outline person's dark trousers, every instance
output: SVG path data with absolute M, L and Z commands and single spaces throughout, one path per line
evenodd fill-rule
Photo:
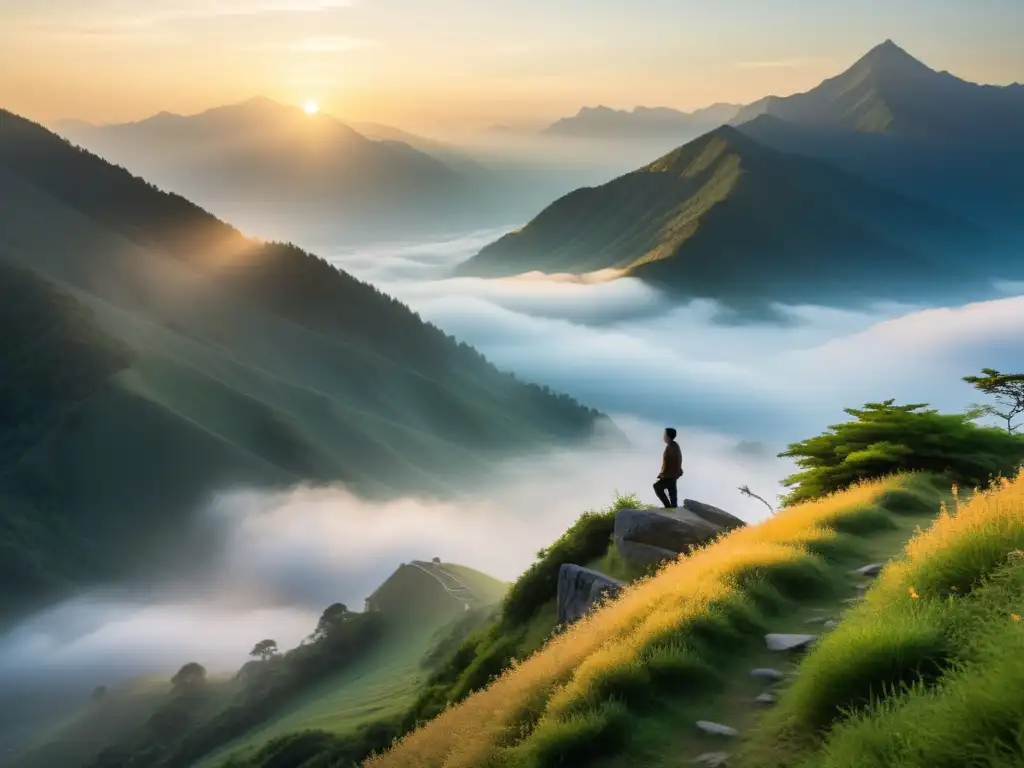
M 653 486 L 655 492 L 665 508 L 677 508 L 677 480 L 674 478 L 669 478 L 659 477 L 657 482 Z

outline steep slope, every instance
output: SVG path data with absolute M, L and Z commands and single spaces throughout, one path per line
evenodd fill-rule
M 733 124 L 742 124 L 764 113 L 799 124 L 884 134 L 912 140 L 960 143 L 966 140 L 979 141 L 1018 142 L 1024 126 L 1024 88 L 981 85 L 967 82 L 947 72 L 935 72 L 888 39 L 870 51 L 843 73 L 827 80 L 808 92 L 786 97 L 770 96 L 744 108 L 733 119 Z
M 399 133 L 374 141 L 327 114 L 308 115 L 301 110 L 261 97 L 187 116 L 161 113 L 140 122 L 105 126 L 86 126 L 72 122 L 60 124 L 62 134 L 99 155 L 192 200 L 250 231 L 265 237 L 284 238 L 297 234 L 314 242 L 334 242 L 376 238 L 394 239 L 448 230 L 498 213 L 482 196 L 487 180 L 482 168 L 463 158 L 447 164 L 421 147 L 413 148 Z
M 495 242 L 458 268 L 463 275 L 501 276 L 533 271 L 580 274 L 613 269 L 683 294 L 727 300 L 835 300 L 858 297 L 895 298 L 948 296 L 978 288 L 983 279 L 967 277 L 967 254 L 976 268 L 989 246 L 983 233 L 951 216 L 814 161 L 766 148 L 731 127 L 723 126 L 646 166 L 600 187 L 577 190 L 550 206 L 522 229 Z
M 0 290 L 4 291 L 3 419 L 0 423 L 0 546 L 4 583 L 17 585 L 0 593 L 0 613 L 58 594 L 75 584 L 131 574 L 150 577 L 168 559 L 202 561 L 216 542 L 187 538 L 188 522 L 211 492 L 242 483 L 277 487 L 301 481 L 341 481 L 363 495 L 384 496 L 410 492 L 445 494 L 464 487 L 503 457 L 589 436 L 601 417 L 566 397 L 553 396 L 494 369 L 478 353 L 422 321 L 403 305 L 292 246 L 254 242 L 180 197 L 168 195 L 14 115 L 0 112 Z
M 602 106 L 581 108 L 575 116 L 562 118 L 545 128 L 541 133 L 551 136 L 582 139 L 606 139 L 633 140 L 663 138 L 675 139 L 675 143 L 728 122 L 734 118 L 741 108 L 737 105 L 719 103 L 689 113 L 665 107 L 637 107 L 632 110 L 617 110 Z
M 387 754 L 364 761 L 366 768 L 409 766 L 460 768 L 483 765 L 608 767 L 643 765 L 665 767 L 699 763 L 699 754 L 734 750 L 738 739 L 702 733 L 697 722 L 712 720 L 742 729 L 733 736 L 746 735 L 766 706 L 755 699 L 773 683 L 750 673 L 754 669 L 791 670 L 795 654 L 766 649 L 765 633 L 827 633 L 826 621 L 848 607 L 867 584 L 852 569 L 896 556 L 915 530 L 938 516 L 943 494 L 923 477 L 898 477 L 863 485 L 823 499 L 786 508 L 761 524 L 740 528 L 661 567 L 653 577 L 633 582 L 615 599 L 572 624 L 511 670 L 402 739 Z M 794 746 L 781 741 L 779 754 Z M 249 766 L 272 766 L 254 760 Z
M 933 71 L 888 40 L 868 53 L 846 71 L 805 93 L 783 98 L 770 96 L 744 109 L 732 122 L 747 134 L 772 148 L 826 160 L 845 170 L 967 216 L 982 224 L 1024 238 L 1024 97 L 1024 85 L 1002 87 L 970 83 L 945 72 Z

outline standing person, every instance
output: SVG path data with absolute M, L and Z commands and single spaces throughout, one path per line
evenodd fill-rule
M 655 492 L 665 508 L 678 508 L 677 481 L 683 474 L 681 448 L 675 440 L 677 433 L 674 428 L 666 427 L 663 438 L 666 445 L 663 455 L 662 467 L 654 487 Z

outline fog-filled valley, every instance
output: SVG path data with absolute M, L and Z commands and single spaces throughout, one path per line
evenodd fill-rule
M 524 128 L 497 126 L 431 136 L 366 119 L 328 115 L 314 100 L 299 107 L 262 96 L 134 119 L 47 119 L 7 111 L 0 83 L 0 765 L 13 768 L 330 768 L 423 751 L 425 767 L 484 765 L 456 739 L 436 754 L 392 742 L 441 718 L 573 633 L 572 624 L 633 583 L 655 583 L 670 568 L 735 530 L 772 532 L 803 496 L 817 505 L 849 490 L 868 522 L 840 530 L 843 511 L 793 538 L 754 542 L 781 559 L 732 578 L 728 588 L 751 589 L 739 602 L 784 613 L 793 597 L 772 581 L 784 556 L 820 560 L 792 579 L 805 587 L 853 558 L 890 558 L 925 518 L 890 520 L 891 493 L 957 509 L 956 487 L 965 477 L 989 481 L 1021 465 L 1016 450 L 1024 398 L 1024 85 L 980 85 L 931 68 L 888 39 L 815 87 L 756 100 L 723 99 L 698 109 L 584 107 Z M 585 750 L 619 722 L 615 688 L 588 690 L 570 709 L 575 675 L 493 748 L 509 759 L 507 768 L 622 767 L 641 754 L 609 741 L 610 762 Z M 665 516 L 695 530 L 694 538 L 629 541 L 619 523 L 674 505 L 655 494 L 678 475 L 678 502 Z M 951 459 L 940 434 L 906 447 L 901 417 L 958 430 L 976 440 Z M 859 419 L 868 442 L 811 439 Z M 818 485 L 814 473 L 840 452 L 850 475 Z M 707 650 L 705 636 L 671 649 L 695 659 Z M 884 542 L 841 550 L 879 524 Z M 578 665 L 580 680 L 603 663 L 598 649 Z M 631 669 L 650 663 L 661 646 L 637 650 Z M 586 606 L 577 616 L 564 590 L 587 592 Z M 186 23 L 188 13 L 126 27 Z M 525 745 L 547 728 L 581 728 Z M 835 555 L 815 537 L 839 530 Z M 671 445 L 681 448 L 682 474 L 672 475 Z M 565 586 L 578 567 L 595 585 Z M 642 706 L 623 682 L 622 710 Z

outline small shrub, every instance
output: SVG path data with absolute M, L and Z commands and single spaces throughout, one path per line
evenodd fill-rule
M 941 414 L 920 404 L 898 406 L 889 400 L 881 403 L 869 403 L 860 409 L 845 409 L 854 420 L 832 426 L 822 435 L 792 445 L 779 456 L 796 458 L 802 470 L 786 479 L 784 485 L 795 488 L 783 500 L 787 505 L 824 496 L 851 486 L 857 482 L 905 472 L 922 471 L 945 475 L 948 481 L 967 488 L 986 487 L 995 476 L 1014 476 L 1024 460 L 1024 438 L 999 429 L 977 426 L 968 414 Z

